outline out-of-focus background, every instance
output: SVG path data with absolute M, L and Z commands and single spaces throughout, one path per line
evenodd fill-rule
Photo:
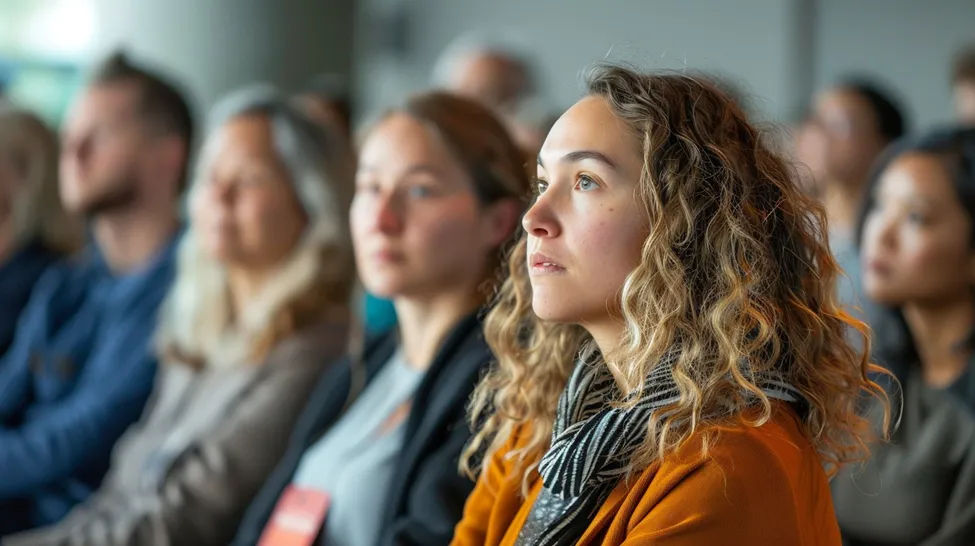
M 570 104 L 579 93 L 579 70 L 599 59 L 625 60 L 645 67 L 703 69 L 722 75 L 749 96 L 752 111 L 761 118 L 790 123 L 800 119 L 813 92 L 849 72 L 872 75 L 899 94 L 913 124 L 924 126 L 951 118 L 949 62 L 953 53 L 975 37 L 975 2 L 968 0 L 757 0 L 621 0 L 605 2 L 582 0 L 286 0 L 0 0 L 0 82 L 9 96 L 42 112 L 47 120 L 57 123 L 79 79 L 78 67 L 119 46 L 141 60 L 156 63 L 183 79 L 201 111 L 223 93 L 252 80 L 265 80 L 285 88 L 296 88 L 320 72 L 348 78 L 354 91 L 356 115 L 360 117 L 407 91 L 428 86 L 442 52 L 460 35 L 482 36 L 529 53 L 537 65 L 541 117 Z
M 823 400 L 848 400 L 831 412 L 802 410 L 824 456 L 837 440 L 863 437 L 851 414 L 852 354 L 839 337 L 847 334 L 900 381 L 894 415 L 905 415 L 891 444 L 873 443 L 867 472 L 833 479 L 833 504 L 845 544 L 975 544 L 975 53 L 975 0 L 0 0 L 0 540 L 5 544 L 150 544 L 149 535 L 167 544 L 252 544 L 276 528 L 272 511 L 312 491 L 330 510 L 321 535 L 328 544 L 448 544 L 474 482 L 458 480 L 456 463 L 471 432 L 460 424 L 474 385 L 493 362 L 477 318 L 494 286 L 500 250 L 520 226 L 567 249 L 568 269 L 536 256 L 534 268 L 561 279 L 536 300 L 577 299 L 553 317 L 605 332 L 624 331 L 615 310 L 623 280 L 635 258 L 634 219 L 609 208 L 558 209 L 567 201 L 539 198 L 523 217 L 533 174 L 585 192 L 585 158 L 609 151 L 641 165 L 640 187 L 700 176 L 680 203 L 690 211 L 737 206 L 748 220 L 733 224 L 696 212 L 685 247 L 671 249 L 686 269 L 713 262 L 688 253 L 726 247 L 761 260 L 779 254 L 782 283 L 763 282 L 770 265 L 734 264 L 738 277 L 688 299 L 761 316 L 787 292 L 791 302 L 773 316 L 803 323 L 775 329 L 775 342 L 729 354 L 725 343 L 702 344 L 700 373 L 713 361 L 739 362 L 753 379 L 792 381 L 816 410 Z M 541 357 L 524 360 L 520 333 L 493 345 L 508 367 L 555 365 L 562 372 L 498 373 L 518 399 L 499 406 L 521 431 L 555 417 L 554 378 L 573 365 L 569 334 L 529 336 Z M 825 482 L 806 472 L 812 461 L 802 454 L 802 485 L 759 493 L 803 513 L 768 524 L 766 512 L 753 510 L 736 528 L 772 533 L 813 520 L 824 537 L 829 531 Z M 688 73 L 687 79 L 625 73 L 609 92 L 643 86 L 624 111 L 582 105 L 553 128 L 554 121 L 581 96 L 584 70 L 601 60 Z M 695 340 L 752 338 L 697 308 L 686 305 L 674 346 L 680 350 L 688 323 L 709 331 Z M 825 210 L 830 261 L 802 220 L 818 217 L 785 186 L 794 181 Z M 724 524 L 723 513 L 694 505 L 693 533 Z M 752 219 L 777 194 L 784 212 L 761 233 Z M 644 132 L 644 155 L 628 152 L 620 118 Z M 536 164 L 536 156 L 562 152 L 573 136 L 561 175 Z M 644 127 L 666 115 L 681 147 Z M 765 144 L 799 167 L 787 176 Z M 846 328 L 838 307 L 873 329 Z M 360 356 L 371 381 L 356 394 Z M 824 293 L 837 265 L 836 306 Z M 678 149 L 691 156 L 672 170 L 667 160 Z M 573 231 L 545 228 L 579 220 Z M 760 140 L 747 120 L 763 122 Z M 502 319 L 510 330 L 524 315 Z M 812 329 L 810 314 L 828 318 Z

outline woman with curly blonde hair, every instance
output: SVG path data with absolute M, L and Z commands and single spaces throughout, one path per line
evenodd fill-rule
M 822 208 L 803 196 L 788 165 L 772 152 L 731 99 L 705 81 L 680 74 L 643 74 L 619 67 L 601 67 L 590 77 L 587 96 L 566 112 L 550 132 L 538 158 L 537 198 L 523 220 L 525 233 L 510 256 L 508 277 L 487 320 L 484 333 L 499 362 L 475 392 L 471 419 L 478 430 L 462 461 L 462 468 L 479 478 L 453 542 L 460 545 L 663 544 L 840 544 L 827 477 L 843 463 L 865 457 L 870 424 L 857 410 L 865 394 L 886 401 L 883 389 L 869 378 L 876 368 L 846 340 L 849 328 L 866 329 L 839 309 L 832 288 L 839 271 L 826 243 Z

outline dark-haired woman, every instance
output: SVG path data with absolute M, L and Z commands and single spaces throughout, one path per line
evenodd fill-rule
M 872 186 L 861 234 L 865 294 L 888 309 L 891 316 L 878 321 L 874 338 L 878 361 L 889 366 L 901 383 L 891 391 L 902 393 L 901 422 L 890 444 L 878 445 L 866 467 L 853 466 L 833 481 L 834 500 L 845 542 L 851 546 L 924 544 L 928 546 L 975 545 L 975 336 L 975 129 L 937 130 L 915 141 L 901 144 L 887 155 Z

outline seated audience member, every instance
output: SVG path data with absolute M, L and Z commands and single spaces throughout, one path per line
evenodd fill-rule
M 860 280 L 860 266 L 854 234 L 857 219 L 866 197 L 866 189 L 871 171 L 878 157 L 887 146 L 905 134 L 906 126 L 903 115 L 895 100 L 874 84 L 856 79 L 850 79 L 833 86 L 819 94 L 814 101 L 813 112 L 802 129 L 799 159 L 818 177 L 814 184 L 826 209 L 829 225 L 829 241 L 831 250 L 846 276 L 838 279 L 837 291 L 846 311 L 861 319 L 868 318 Z
M 4 544 L 43 545 L 99 544 L 104 546 L 161 544 L 224 545 L 232 538 L 244 511 L 281 457 L 295 421 L 320 373 L 344 353 L 355 270 L 347 219 L 348 204 L 338 190 L 351 184 L 355 164 L 343 138 L 325 133 L 290 107 L 285 98 L 268 89 L 256 88 L 239 92 L 218 105 L 190 195 L 191 222 L 180 248 L 176 282 L 162 310 L 159 345 L 163 361 L 153 399 L 144 417 L 120 441 L 113 455 L 111 469 L 101 489 L 55 526 L 15 536 Z
M 846 545 L 859 546 L 882 544 L 975 545 L 975 290 L 975 129 L 947 129 L 933 132 L 916 141 L 898 146 L 885 161 L 871 190 L 869 205 L 862 225 L 863 275 L 866 296 L 892 310 L 902 328 L 877 329 L 874 337 L 878 361 L 887 365 L 900 381 L 894 414 L 901 413 L 900 424 L 890 443 L 876 446 L 871 460 L 863 467 L 854 465 L 833 480 L 834 502 Z
M 57 137 L 35 115 L 6 103 L 0 102 L 0 357 L 5 353 L 13 337 L 17 319 L 27 303 L 33 287 L 47 267 L 59 259 L 77 250 L 83 242 L 84 225 L 65 213 L 58 197 L 58 154 Z
M 498 40 L 482 40 L 472 35 L 461 37 L 448 47 L 437 64 L 434 75 L 435 83 L 450 91 L 480 102 L 492 110 L 503 122 L 523 151 L 533 160 L 545 135 L 541 131 L 537 112 L 532 112 L 533 103 L 538 93 L 535 69 L 531 59 L 515 48 Z
M 473 483 L 457 471 L 458 458 L 469 438 L 465 407 L 476 382 L 493 357 L 482 339 L 479 311 L 491 291 L 501 248 L 517 227 L 529 184 L 520 152 L 491 112 L 473 102 L 440 92 L 418 95 L 383 117 L 366 135 L 359 159 L 351 220 L 356 257 L 362 282 L 372 293 L 392 299 L 401 320 L 396 330 L 368 341 L 362 359 L 350 358 L 334 373 L 326 374 L 315 389 L 281 463 L 248 512 L 234 544 L 253 545 L 263 536 L 272 544 L 288 518 L 289 499 L 330 499 L 326 518 L 323 513 L 304 539 L 311 544 L 319 535 L 324 544 L 354 546 L 399 545 L 442 545 L 448 542 Z
M 867 420 L 855 412 L 863 393 L 884 394 L 865 374 L 875 368 L 844 339 L 851 322 L 837 308 L 832 284 L 838 270 L 824 243 L 823 210 L 800 192 L 787 163 L 771 151 L 731 98 L 704 80 L 673 73 L 647 74 L 608 65 L 592 72 L 587 95 L 568 110 L 551 130 L 538 157 L 536 199 L 523 218 L 524 233 L 513 252 L 507 277 L 485 322 L 485 336 L 498 361 L 475 391 L 471 421 L 479 430 L 465 453 L 464 468 L 480 474 L 454 538 L 455 545 L 840 545 L 840 535 L 830 498 L 827 471 L 863 452 Z
M 317 77 L 299 93 L 295 96 L 295 102 L 312 120 L 324 127 L 337 128 L 343 137 L 352 143 L 352 106 L 346 87 L 341 79 L 336 76 L 325 74 Z M 366 292 L 362 296 L 359 309 L 367 334 L 381 334 L 396 326 L 395 309 L 391 301 Z
M 67 211 L 87 217 L 94 242 L 78 261 L 49 269 L 38 282 L 20 320 L 11 346 L 0 365 L 0 533 L 55 523 L 99 486 L 116 440 L 140 416 L 153 386 L 157 362 L 149 344 L 157 325 L 157 310 L 172 282 L 174 271 L 174 247 L 180 229 L 178 203 L 184 179 L 192 126 L 189 108 L 180 93 L 162 78 L 129 62 L 124 56 L 113 56 L 97 71 L 72 108 L 65 125 L 61 155 L 60 196 Z
M 954 64 L 951 83 L 952 87 L 954 104 L 958 122 L 967 126 L 975 126 L 975 44 L 957 53 Z

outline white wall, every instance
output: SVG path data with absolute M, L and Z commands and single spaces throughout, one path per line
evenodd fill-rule
M 975 41 L 975 0 L 365 0 L 94 0 L 99 16 L 98 47 L 127 43 L 133 51 L 183 74 L 201 105 L 209 105 L 217 96 L 246 81 L 262 79 L 293 88 L 316 72 L 352 73 L 354 40 L 354 70 L 361 111 L 368 112 L 407 93 L 427 86 L 436 58 L 456 36 L 473 30 L 520 36 L 541 62 L 543 87 L 554 106 L 568 106 L 580 95 L 579 71 L 599 59 L 622 60 L 653 68 L 703 68 L 731 75 L 756 97 L 758 112 L 776 120 L 793 120 L 814 89 L 823 87 L 845 73 L 865 70 L 881 75 L 902 93 L 917 126 L 948 119 L 951 113 L 947 66 L 954 51 L 967 41 Z M 372 15 L 394 5 L 407 5 L 409 18 L 408 52 L 398 55 L 379 50 Z
M 975 41 L 975 0 L 819 0 L 817 21 L 815 79 L 817 86 L 823 87 L 849 72 L 865 72 L 878 75 L 903 97 L 915 128 L 923 128 L 933 123 L 950 120 L 952 112 L 949 79 L 951 57 L 964 43 Z
M 556 105 L 568 106 L 578 98 L 581 89 L 578 76 L 583 67 L 602 59 L 631 61 L 648 68 L 689 68 L 713 69 L 735 77 L 758 97 L 758 111 L 779 118 L 796 108 L 796 97 L 803 94 L 796 89 L 803 79 L 796 75 L 798 8 L 802 0 L 625 0 L 604 1 L 582 0 L 410 0 L 410 54 L 402 58 L 377 52 L 370 28 L 370 14 L 397 0 L 360 0 L 357 64 L 358 88 L 368 109 L 399 97 L 405 91 L 425 87 L 438 54 L 457 36 L 468 31 L 501 31 L 522 36 L 540 60 L 545 89 Z
M 901 94 L 916 127 L 950 119 L 951 109 L 948 75 L 951 56 L 965 41 L 975 41 L 975 0 L 491 0 L 410 0 L 411 50 L 407 56 L 390 56 L 376 50 L 369 32 L 370 12 L 403 0 L 359 0 L 357 82 L 368 109 L 425 86 L 437 56 L 454 37 L 471 30 L 520 34 L 542 62 L 542 77 L 554 102 L 567 106 L 579 95 L 578 74 L 581 69 L 609 53 L 610 60 L 627 60 L 648 67 L 715 69 L 738 78 L 757 98 L 760 112 L 780 121 L 795 121 L 813 92 L 849 72 L 877 73 Z
M 195 97 L 201 113 L 223 94 L 239 86 L 258 80 L 265 81 L 288 89 L 304 85 L 311 76 L 326 71 L 349 76 L 352 66 L 353 0 L 95 0 L 98 13 L 98 50 L 102 51 L 122 45 L 140 57 L 160 64 L 169 72 L 179 76 Z

